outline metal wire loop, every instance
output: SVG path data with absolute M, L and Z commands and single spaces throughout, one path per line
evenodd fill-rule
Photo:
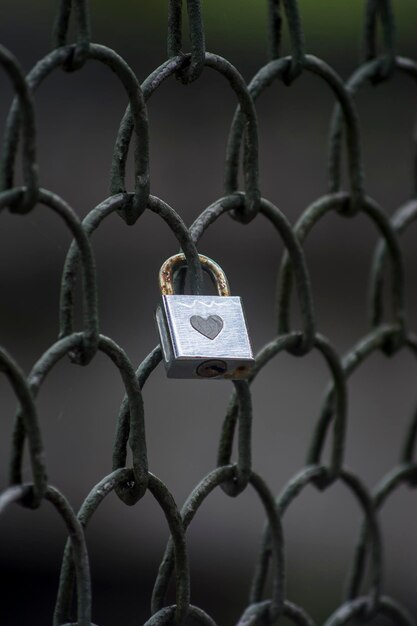
M 175 619 L 175 613 L 177 609 L 177 605 L 170 605 L 172 606 L 165 607 L 161 609 L 150 618 L 146 622 L 144 626 L 175 626 L 177 623 Z M 217 626 L 216 622 L 205 612 L 201 608 L 191 605 L 189 605 L 187 616 L 192 619 L 192 621 L 203 626 Z
M 361 480 L 350 471 L 342 470 L 338 478 L 349 490 L 357 501 L 367 521 L 372 550 L 372 578 L 370 595 L 367 599 L 367 611 L 374 613 L 379 610 L 380 604 L 382 556 L 380 532 L 371 497 Z M 328 471 L 325 467 L 314 465 L 316 466 L 307 466 L 288 482 L 276 500 L 277 509 L 282 519 L 289 506 L 308 484 L 314 484 L 318 489 L 322 489 Z M 264 529 L 262 541 L 257 563 L 255 567 L 250 596 L 251 603 L 260 602 L 266 582 L 271 557 L 270 536 L 270 530 L 267 523 Z M 349 603 L 354 603 L 357 592 L 357 582 L 356 578 L 348 589 Z
M 348 602 L 340 607 L 325 623 L 324 626 L 342 626 L 346 625 L 354 618 L 367 619 L 369 607 L 369 597 L 362 597 L 352 602 Z M 377 615 L 389 618 L 394 626 L 415 626 L 416 622 L 406 610 L 389 597 L 381 597 Z
M 59 585 L 54 613 L 54 623 L 58 625 L 71 621 L 71 611 L 73 600 L 75 581 L 75 570 L 70 538 L 68 538 L 65 547 L 59 580 Z M 115 488 L 119 484 L 123 484 L 134 479 L 132 470 L 126 469 L 120 469 L 105 477 L 93 488 L 83 503 L 76 517 L 84 531 L 85 531 L 91 519 L 99 506 L 103 501 Z
M 146 208 L 149 198 L 149 145 L 147 112 L 141 89 L 135 74 L 125 61 L 114 50 L 98 44 L 90 44 L 88 51 L 88 58 L 98 61 L 109 67 L 118 77 L 125 89 L 129 98 L 133 121 L 132 130 L 135 135 L 135 149 L 134 153 L 135 175 L 135 195 L 126 197 L 126 206 L 120 209 L 120 213 L 128 224 L 133 224 Z M 6 188 L 13 187 L 14 167 L 19 140 L 20 114 L 19 102 L 15 100 L 10 110 L 7 122 L 2 156 L 4 172 L 4 179 Z M 55 69 L 61 67 L 72 57 L 74 46 L 65 46 L 50 53 L 36 64 L 26 78 L 27 83 L 31 91 L 35 90 Z M 113 164 L 112 175 L 112 194 L 125 193 L 124 171 L 120 176 L 120 172 Z M 118 156 L 116 151 L 112 158 L 117 161 Z
M 344 129 L 343 125 L 342 112 L 339 104 L 336 103 L 334 109 L 329 129 L 329 157 L 328 161 L 329 183 L 329 188 L 331 192 L 336 192 L 340 190 L 341 184 L 341 174 L 342 142 Z M 373 80 L 381 74 L 383 64 L 383 60 L 379 58 L 362 65 L 354 72 L 346 84 L 346 88 L 352 99 L 364 85 Z M 410 76 L 413 80 L 417 82 L 417 64 L 415 61 L 401 57 L 395 57 L 393 68 L 406 75 Z M 415 151 L 413 174 L 413 193 L 417 196 L 417 145 Z M 413 142 L 416 144 L 416 137 Z
M 368 216 L 379 230 L 389 250 L 392 274 L 391 289 L 392 307 L 397 334 L 395 340 L 398 346 L 402 344 L 405 334 L 406 325 L 404 272 L 403 261 L 396 234 L 382 210 L 371 198 L 365 198 L 362 207 L 362 212 Z M 346 215 L 343 209 L 348 201 L 349 195 L 341 193 L 322 197 L 305 210 L 293 230 L 302 245 L 315 225 L 330 211 L 335 210 L 342 215 Z M 292 265 L 286 252 L 281 264 L 278 280 L 277 296 L 279 327 L 279 332 L 285 333 L 289 327 L 288 320 L 289 305 L 292 288 Z M 372 308 L 371 326 L 376 329 L 382 322 L 379 316 L 375 317 L 375 310 Z M 395 337 L 391 335 L 389 339 L 393 341 Z
M 60 2 L 53 29 L 53 42 L 55 49 L 68 45 L 68 32 L 70 19 L 72 11 L 74 10 L 77 27 L 77 42 L 75 48 L 72 48 L 70 56 L 65 61 L 62 66 L 64 70 L 70 72 L 78 70 L 85 64 L 89 57 L 89 49 L 91 41 L 91 29 L 89 9 L 89 4 L 88 0 L 60 0 Z
M 292 56 L 291 65 L 283 78 L 285 84 L 290 85 L 302 72 L 304 63 L 305 51 L 304 33 L 302 27 L 299 11 L 298 0 L 268 0 L 269 55 L 271 60 L 278 59 L 281 55 L 282 33 L 282 17 L 281 13 L 283 4 L 289 32 Z
M 226 155 L 226 171 L 225 186 L 226 194 L 232 196 L 233 208 L 233 216 L 240 221 L 245 222 L 251 221 L 258 213 L 260 204 L 258 152 L 258 136 L 256 115 L 253 102 L 244 79 L 232 64 L 222 57 L 206 52 L 205 57 L 205 66 L 209 67 L 222 75 L 228 82 L 238 99 L 247 127 L 244 156 L 245 194 L 238 193 L 237 169 L 239 162 L 239 157 L 232 165 L 230 161 L 231 157 L 229 150 Z M 117 192 L 116 180 L 124 179 L 127 157 L 133 128 L 130 107 L 128 107 L 121 122 L 113 153 L 112 176 L 111 190 L 113 194 Z M 154 71 L 144 82 L 142 86 L 145 101 L 147 101 L 160 85 L 167 79 L 190 62 L 190 54 L 170 59 Z
M 283 536 L 280 518 L 276 508 L 273 496 L 263 479 L 251 471 L 249 478 L 250 483 L 261 500 L 266 512 L 269 521 L 272 556 L 274 560 L 273 587 L 272 598 L 268 604 L 268 616 L 273 622 L 282 614 L 284 607 L 285 568 L 283 546 Z M 222 485 L 225 481 L 230 482 L 237 476 L 236 467 L 230 465 L 217 468 L 204 478 L 189 496 L 181 512 L 185 532 L 201 506 L 208 496 L 218 487 Z M 167 545 L 154 588 L 152 602 L 152 608 L 154 612 L 160 611 L 165 597 L 174 565 L 173 543 L 170 539 Z
M 24 374 L 16 363 L 12 358 L 4 349 L 0 347 L 0 370 L 5 374 L 9 381 L 19 402 L 22 421 L 28 440 L 33 479 L 33 488 L 30 494 L 30 498 L 25 498 L 25 504 L 34 509 L 39 506 L 46 492 L 47 486 L 46 465 L 44 455 L 44 448 L 35 404 Z M 22 475 L 14 470 L 15 460 L 15 454 L 12 448 L 10 463 L 10 483 L 18 485 L 22 482 Z M 13 444 L 16 445 L 15 439 Z
M 118 489 L 117 493 L 122 500 L 130 505 L 138 501 L 146 492 L 148 477 L 148 468 L 143 404 L 141 392 L 132 366 L 124 351 L 113 341 L 106 337 L 100 335 L 98 349 L 109 357 L 120 372 L 126 391 L 129 404 L 129 423 L 118 424 L 113 453 L 113 465 L 115 470 L 125 466 L 127 455 L 126 448 L 128 441 L 132 452 L 134 483 L 130 481 Z M 47 376 L 59 361 L 81 343 L 83 339 L 82 334 L 74 334 L 62 339 L 49 348 L 34 366 L 28 378 L 31 393 L 36 397 Z M 12 463 L 11 469 L 13 482 L 21 482 L 22 466 L 24 443 L 28 432 L 26 415 L 22 412 L 18 413 L 14 429 Z
M 364 34 L 364 57 L 366 61 L 374 59 L 377 55 L 376 35 L 378 19 L 383 30 L 384 55 L 382 58 L 377 71 L 370 79 L 374 84 L 387 79 L 391 76 L 395 65 L 395 26 L 394 17 L 391 0 L 367 0 L 365 7 Z
M 158 198 L 150 196 L 148 208 L 163 219 L 176 237 L 184 252 L 190 272 L 190 280 L 193 293 L 200 294 L 202 289 L 202 272 L 197 250 L 183 221 L 171 207 Z M 61 317 L 61 335 L 65 336 L 74 332 L 74 295 L 80 255 L 79 249 L 74 240 L 69 249 L 65 262 L 61 283 L 60 313 Z M 124 195 L 120 194 L 116 196 L 112 196 L 93 209 L 84 219 L 82 223 L 82 228 L 89 240 L 91 236 L 106 217 L 118 211 L 124 204 Z
M 409 483 L 415 479 L 417 475 L 417 464 L 403 464 L 398 466 L 388 473 L 381 481 L 374 491 L 372 496 L 374 511 L 379 511 L 393 491 L 399 487 L 402 483 Z M 362 525 L 351 571 L 349 577 L 349 587 L 352 591 L 352 595 L 355 596 L 357 591 L 363 578 L 370 539 L 370 533 L 367 519 L 365 519 Z M 376 612 L 378 607 L 374 606 L 367 609 L 368 617 L 373 617 Z
M 179 80 L 186 84 L 190 83 L 199 78 L 204 68 L 205 60 L 205 34 L 203 23 L 201 5 L 201 0 L 187 0 L 187 9 L 191 42 L 192 46 L 191 58 L 189 64 L 177 70 L 176 75 Z M 169 0 L 168 9 L 168 24 L 167 51 L 170 59 L 183 54 L 182 49 L 182 8 L 183 0 Z
M 188 615 L 204 617 L 201 610 L 189 605 L 189 581 L 188 564 L 184 532 L 180 515 L 173 498 L 164 484 L 154 474 L 149 474 L 148 488 L 164 512 L 171 534 L 172 547 L 175 558 L 175 563 L 177 594 L 177 604 L 173 607 L 164 607 L 146 623 L 163 624 L 168 617 L 176 624 L 182 624 Z M 84 502 L 78 514 L 79 524 L 85 529 L 101 503 L 112 491 L 122 487 L 129 478 L 130 470 L 120 469 L 103 479 L 99 484 L 94 487 Z M 74 577 L 76 573 L 71 544 L 67 541 L 61 570 L 60 583 L 54 617 L 57 625 L 69 618 L 72 602 Z M 165 615 L 169 609 L 169 616 Z
M 43 497 L 52 504 L 57 512 L 63 520 L 67 528 L 74 566 L 77 594 L 77 626 L 92 626 L 91 621 L 91 590 L 90 573 L 88 556 L 83 529 L 64 495 L 57 489 L 48 485 Z M 27 484 L 21 484 L 18 486 L 12 487 L 5 491 L 0 496 L 0 515 L 7 506 L 14 502 L 19 503 L 24 503 L 28 500 L 33 502 L 33 496 L 32 491 L 35 485 Z
M 67 203 L 57 195 L 45 189 L 39 189 L 39 203 L 56 213 L 64 221 L 74 238 L 80 254 L 82 274 L 84 323 L 84 332 L 82 341 L 71 355 L 73 361 L 85 366 L 93 357 L 97 349 L 98 335 L 97 285 L 95 274 L 95 264 L 92 249 L 75 213 Z M 7 194 L 0 194 L 0 211 L 7 203 Z M 24 192 L 23 188 L 16 188 L 12 191 L 22 197 Z M 60 333 L 61 337 L 69 333 L 61 326 Z M 60 314 L 62 319 L 62 308 Z
M 237 626 L 271 626 L 276 623 L 276 619 L 271 619 L 271 600 L 267 600 L 258 603 L 250 604 L 245 611 L 239 620 Z M 286 600 L 283 607 L 281 615 L 287 618 L 290 622 L 296 626 L 315 626 L 315 623 L 309 615 L 300 607 Z
M 364 196 L 364 184 L 358 121 L 357 113 L 352 98 L 340 78 L 333 69 L 322 60 L 311 55 L 305 55 L 303 64 L 304 70 L 317 74 L 329 86 L 340 104 L 346 129 L 346 140 L 348 155 L 351 195 L 343 210 L 352 215 L 361 210 Z M 287 75 L 291 62 L 291 57 L 287 57 L 270 62 L 261 68 L 251 81 L 249 85 L 249 91 L 254 102 L 276 78 L 282 80 Z M 228 155 L 226 177 L 234 182 L 237 177 L 241 144 L 245 136 L 245 130 L 241 110 L 237 108 L 229 134 L 227 151 Z
M 32 98 L 29 87 L 25 79 L 23 72 L 14 56 L 0 44 L 0 65 L 8 75 L 13 85 L 21 112 L 23 132 L 23 172 L 25 187 L 22 193 L 0 193 L 3 206 L 8 206 L 11 211 L 23 214 L 29 212 L 37 203 L 39 190 L 38 169 L 36 158 L 36 131 L 34 110 Z M 2 157 L 0 172 L 0 191 L 8 190 L 13 186 L 8 176 L 5 156 Z
M 398 331 L 398 327 L 391 325 L 385 325 L 377 328 L 361 339 L 357 343 L 346 355 L 342 360 L 343 378 L 346 385 L 350 376 L 377 350 L 382 350 L 392 334 L 397 335 Z M 306 461 L 308 465 L 314 465 L 318 463 L 321 456 L 325 441 L 327 431 L 333 418 L 334 407 L 333 386 L 331 385 L 327 390 L 323 402 L 320 414 L 314 431 Z
M 371 269 L 369 285 L 370 319 L 374 326 L 376 326 L 381 323 L 384 315 L 383 302 L 384 289 L 388 250 L 386 240 L 382 239 L 377 245 L 375 250 Z M 390 224 L 392 228 L 397 235 L 401 235 L 417 218 L 417 201 L 410 201 L 396 212 L 390 220 Z M 405 336 L 404 333 L 398 333 L 397 336 L 392 335 L 388 338 L 387 343 L 384 349 L 387 355 L 391 355 L 403 345 Z M 395 281 L 394 276 L 390 280 Z

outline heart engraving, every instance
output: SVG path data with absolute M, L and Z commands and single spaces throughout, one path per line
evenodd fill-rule
M 217 337 L 223 328 L 224 324 L 222 318 L 217 315 L 211 315 L 206 318 L 204 318 L 198 315 L 193 315 L 190 319 L 190 323 L 193 328 L 201 334 L 208 338 L 208 339 L 213 340 Z

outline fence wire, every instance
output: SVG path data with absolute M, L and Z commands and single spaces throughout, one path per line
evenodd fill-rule
M 0 347 L 0 365 L 18 400 L 9 465 L 10 486 L 0 494 L 0 513 L 13 503 L 36 509 L 45 498 L 63 519 L 68 531 L 53 622 L 55 626 L 92 626 L 92 596 L 85 530 L 104 499 L 114 491 L 126 505 L 138 505 L 147 490 L 153 495 L 168 523 L 171 535 L 155 582 L 147 626 L 193 622 L 212 626 L 216 623 L 204 610 L 191 604 L 186 531 L 205 499 L 218 487 L 234 498 L 251 486 L 265 509 L 266 523 L 248 601 L 238 626 L 273 625 L 282 615 L 297 626 L 313 626 L 313 619 L 287 597 L 282 520 L 285 512 L 308 484 L 322 491 L 339 482 L 344 484 L 363 511 L 363 521 L 343 601 L 324 626 L 340 626 L 354 619 L 368 621 L 383 615 L 394 624 L 409 626 L 417 624 L 405 606 L 383 592 L 383 548 L 378 518 L 383 506 L 401 485 L 417 486 L 417 465 L 413 457 L 417 432 L 417 411 L 412 417 L 396 464 L 371 492 L 360 478 L 344 465 L 348 378 L 378 349 L 393 358 L 402 349 L 417 355 L 417 338 L 408 327 L 404 297 L 404 266 L 399 237 L 417 217 L 417 200 L 413 197 L 390 218 L 374 200 L 366 195 L 358 120 L 354 99 L 363 84 L 388 80 L 398 71 L 417 79 L 417 62 L 397 55 L 393 6 L 389 0 L 369 0 L 365 3 L 363 62 L 346 84 L 326 61 L 306 53 L 301 17 L 296 0 L 268 0 L 269 60 L 248 84 L 228 60 L 206 50 L 201 0 L 186 0 L 191 46 L 190 52 L 183 51 L 182 0 L 168 1 L 167 60 L 140 85 L 134 72 L 117 52 L 92 41 L 87 0 L 60 0 L 53 32 L 54 49 L 34 66 L 26 77 L 11 52 L 0 46 L 0 63 L 16 94 L 7 121 L 1 163 L 0 208 L 24 215 L 40 203 L 59 215 L 74 236 L 63 268 L 60 302 L 60 332 L 57 341 L 40 357 L 27 377 L 11 355 Z M 219 441 L 217 466 L 194 488 L 181 510 L 163 482 L 148 469 L 142 389 L 162 359 L 159 345 L 135 368 L 122 348 L 100 332 L 92 235 L 114 211 L 133 227 L 146 210 L 159 215 L 170 227 L 186 257 L 193 294 L 202 292 L 202 274 L 196 247 L 203 233 L 225 214 L 249 226 L 260 212 L 279 233 L 286 249 L 280 266 L 277 293 L 277 335 L 257 354 L 255 367 L 248 381 L 235 381 Z M 56 70 L 79 71 L 92 59 L 114 71 L 127 93 L 128 105 L 114 145 L 109 196 L 81 221 L 64 199 L 41 186 L 36 157 L 37 143 L 33 99 L 37 88 Z M 188 229 L 181 217 L 161 199 L 150 194 L 148 100 L 165 80 L 173 76 L 185 84 L 198 80 L 206 66 L 221 74 L 235 93 L 238 104 L 227 143 L 224 196 L 211 204 Z M 75 364 L 86 366 L 102 351 L 119 371 L 126 393 L 119 412 L 110 474 L 94 486 L 76 515 L 63 493 L 49 484 L 36 402 L 38 392 L 57 363 L 67 355 Z M 260 193 L 259 182 L 256 100 L 277 79 L 289 85 L 305 72 L 312 73 L 331 90 L 336 100 L 329 133 L 329 193 L 310 204 L 293 228 L 283 213 Z M 299 358 L 318 350 L 329 368 L 330 380 L 303 467 L 291 478 L 277 498 L 251 465 L 251 384 L 273 357 L 285 351 Z M 370 277 L 369 330 L 342 359 L 327 338 L 317 332 L 309 270 L 303 251 L 303 242 L 320 220 L 333 211 L 343 218 L 365 215 L 377 229 L 380 239 L 375 252 Z M 83 327 L 78 331 L 74 324 L 75 287 L 79 268 L 82 276 Z M 293 285 L 297 291 L 301 312 L 302 328 L 293 328 L 289 312 Z M 126 189 L 125 172 L 132 139 L 135 177 L 134 190 Z M 348 190 L 341 189 L 342 141 L 346 141 L 349 181 Z M 20 142 L 22 146 L 23 186 L 15 186 L 15 164 Z M 388 265 L 391 271 L 390 312 L 384 312 L 384 288 Z M 32 483 L 24 483 L 22 466 L 26 453 L 31 459 Z M 280 56 L 283 25 L 289 32 L 290 56 Z M 176 604 L 166 605 L 167 588 L 175 576 Z M 75 23 L 76 43 L 67 43 L 70 20 Z M 364 571 L 369 559 L 371 572 L 369 587 L 364 590 Z M 323 448 L 331 438 L 330 462 L 323 461 Z M 267 598 L 265 588 L 269 572 L 272 576 L 272 595 Z M 416 156 L 412 194 L 417 194 L 417 160 Z M 239 189 L 239 168 L 243 168 L 244 189 Z M 231 459 L 235 439 L 238 459 Z M 381 43 L 377 45 L 377 31 L 381 31 Z

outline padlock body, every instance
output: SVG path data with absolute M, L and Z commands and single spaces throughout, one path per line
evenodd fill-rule
M 156 312 L 156 317 L 167 375 L 173 378 L 189 378 L 240 379 L 247 378 L 254 364 L 253 356 L 240 297 L 180 295 L 163 295 L 161 303 Z

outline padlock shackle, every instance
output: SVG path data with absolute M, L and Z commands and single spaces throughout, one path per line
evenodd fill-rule
M 160 268 L 159 277 L 159 283 L 162 295 L 175 295 L 174 288 L 173 277 L 175 268 L 186 265 L 186 257 L 182 252 L 167 259 Z M 215 261 L 204 255 L 199 254 L 199 259 L 203 270 L 209 273 L 213 279 L 219 296 L 229 296 L 231 295 L 228 281 L 223 270 Z

